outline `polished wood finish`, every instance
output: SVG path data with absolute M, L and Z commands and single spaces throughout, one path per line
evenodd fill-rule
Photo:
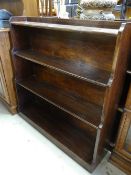
M 39 9 L 38 4 L 38 0 L 22 0 L 23 2 L 24 7 L 23 10 L 23 15 L 34 16 L 39 16 Z
M 93 127 L 86 128 L 86 130 L 80 129 L 80 125 L 82 124 L 83 125 L 81 121 L 76 121 L 75 122 L 75 126 L 70 120 L 70 116 L 66 114 L 66 113 L 43 100 L 37 97 L 34 97 L 33 93 L 28 93 L 28 95 L 26 95 L 27 91 L 25 89 L 18 86 L 18 93 L 19 98 L 21 98 L 19 95 L 21 95 L 21 91 L 26 99 L 26 105 L 22 107 L 22 113 L 27 116 L 29 115 L 31 120 L 37 125 L 44 129 L 50 136 L 50 137 L 54 138 L 64 146 L 68 148 L 78 156 L 84 160 L 91 163 L 93 151 L 94 150 L 95 136 L 97 130 L 92 128 Z M 37 107 L 32 109 L 32 105 Z M 79 128 L 78 130 L 77 122 L 79 123 Z M 33 101 L 32 102 L 32 97 L 35 100 Z M 90 136 L 89 132 L 90 133 L 92 134 Z M 81 148 L 81 149 L 78 148 L 82 147 Z M 55 123 L 55 128 L 54 126 Z M 77 147 L 76 145 L 77 142 Z
M 131 166 L 130 168 L 131 162 L 131 136 L 130 138 L 131 134 L 131 111 L 126 111 L 128 112 L 124 112 L 120 126 L 119 132 L 116 144 L 115 149 L 112 154 L 111 158 L 111 162 L 117 166 L 122 170 L 128 174 L 129 175 L 131 174 Z
M 2 69 L 1 57 L 0 59 L 0 95 L 2 99 L 7 101 L 9 104 L 9 98 L 7 89 L 5 80 L 4 76 L 3 67 Z
M 31 78 L 27 80 L 19 83 L 21 86 L 32 92 L 45 99 L 59 108 L 63 109 L 63 110 L 77 118 L 78 118 L 84 122 L 88 123 L 94 127 L 98 127 L 100 122 L 101 107 L 94 104 L 92 104 L 83 98 L 76 96 L 70 92 L 67 92 L 62 89 L 61 89 L 46 82 L 47 81 L 41 83 L 34 79 L 35 78 Z M 59 96 L 57 96 L 57 95 L 59 91 Z
M 0 3 L 0 7 L 1 9 L 5 9 L 9 11 L 13 14 L 19 16 L 23 15 L 24 5 L 23 0 L 14 0 L 16 1 L 12 0 L 1 0 Z
M 131 82 L 130 85 L 129 90 L 127 98 L 126 105 L 125 107 L 130 110 L 131 110 Z
M 93 28 L 84 26 L 83 27 L 79 26 L 75 26 L 75 27 L 71 25 L 55 24 L 51 24 L 36 22 L 38 23 L 34 22 L 23 21 L 25 22 L 18 21 L 20 22 L 12 22 L 13 25 L 24 26 L 30 27 L 41 28 L 55 30 L 63 31 L 76 32 L 89 33 L 89 34 L 93 32 L 95 34 L 110 35 L 108 36 L 113 35 L 111 36 L 119 34 L 118 33 L 118 29 L 113 29 L 103 28 L 103 31 L 101 28 L 95 27 L 91 27 Z
M 13 15 L 18 16 L 26 15 L 31 16 L 38 16 L 39 14 L 38 4 L 37 0 L 0 0 L 0 9 L 5 9 L 11 12 Z
M 131 140 L 131 76 L 130 71 L 131 69 L 128 69 L 127 73 L 127 77 L 125 85 L 126 86 L 128 87 L 124 87 L 126 91 L 127 92 L 122 94 L 125 96 L 126 96 L 126 100 L 123 111 L 120 126 L 117 139 L 115 148 L 111 156 L 111 162 L 117 166 L 129 175 L 131 174 Z
M 96 27 L 104 29 L 106 28 L 109 29 L 119 29 L 121 25 L 121 22 L 120 21 L 116 21 L 112 23 L 111 21 L 103 21 L 105 20 L 99 21 L 99 20 L 91 22 L 93 21 L 89 20 L 91 21 L 86 20 L 72 19 L 63 19 L 55 17 L 45 17 L 41 18 L 35 17 L 28 17 L 24 16 L 20 17 L 15 16 L 17 17 L 11 19 L 11 22 L 23 22 L 25 23 L 27 21 L 31 22 L 35 22 L 48 23 L 66 25 L 81 26 L 92 27 Z
M 103 70 L 98 67 L 92 66 L 85 62 L 80 59 L 79 58 L 77 62 L 74 62 L 75 59 L 71 60 L 68 60 L 64 58 L 57 57 L 51 56 L 47 56 L 43 57 L 43 54 L 30 50 L 21 50 L 23 51 L 18 51 L 14 53 L 15 55 L 28 60 L 33 61 L 31 62 L 37 63 L 46 67 L 48 67 L 51 69 L 56 70 L 60 72 L 64 73 L 68 75 L 73 76 L 91 83 L 94 84 L 99 84 L 99 85 L 104 87 L 109 85 L 110 72 L 106 70 Z M 83 69 L 80 68 L 83 67 Z M 96 74 L 93 73 L 96 72 Z M 105 76 L 102 75 L 104 74 Z M 91 70 L 93 71 L 90 71 Z
M 1 29 L 0 32 L 0 83 L 1 85 L 0 90 L 1 88 L 0 96 L 1 100 L 5 103 L 8 108 L 13 114 L 16 113 L 16 98 L 14 85 L 13 78 L 13 73 L 11 57 L 11 53 L 10 36 L 9 29 Z
M 130 49 L 131 25 L 129 24 L 123 24 L 120 22 L 95 21 L 69 20 L 53 18 L 14 17 L 11 21 L 11 25 L 13 44 L 13 59 L 15 70 L 15 75 L 18 94 L 19 111 L 22 116 L 51 140 L 59 147 L 88 170 L 92 171 L 100 161 L 105 153 L 104 148 L 106 143 L 109 143 L 112 129 L 125 78 Z M 79 136 L 79 140 L 74 131 L 77 127 L 77 133 Z M 80 142 L 80 146 L 77 147 L 78 142 Z M 70 123 L 73 128 L 71 130 Z M 89 140 L 85 140 L 86 136 Z M 55 110 L 57 112 L 50 112 Z M 69 131 L 67 132 L 67 127 Z M 67 134 L 69 132 L 72 134 Z
M 49 16 L 52 16 L 52 9 L 53 11 L 52 6 L 52 2 L 54 1 L 50 0 L 49 1 Z

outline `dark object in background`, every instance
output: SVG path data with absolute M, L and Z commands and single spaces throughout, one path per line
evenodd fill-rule
M 14 15 L 10 12 L 4 9 L 0 9 L 0 28 L 8 28 L 9 26 L 9 20 L 11 16 L 12 16 Z
M 119 19 L 125 19 L 126 17 L 126 12 L 128 8 L 131 8 L 131 0 L 123 0 L 122 3 L 121 14 L 121 18 Z
M 69 17 L 72 17 L 77 16 L 76 9 L 77 11 L 78 5 L 76 4 L 67 4 L 66 7 L 66 12 L 70 13 L 69 14 L 68 18 Z
M 131 6 L 131 0 L 127 0 L 126 4 L 129 6 Z
M 68 18 L 69 17 L 73 17 L 78 15 L 77 14 L 76 12 L 78 7 L 78 0 L 65 0 L 66 12 L 70 13 L 69 14 Z

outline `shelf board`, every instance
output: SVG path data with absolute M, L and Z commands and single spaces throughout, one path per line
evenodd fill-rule
M 64 117 L 60 115 L 55 111 L 51 111 L 51 115 L 47 108 L 45 109 L 43 105 L 38 104 L 35 102 L 33 102 L 29 104 L 24 105 L 19 115 L 26 116 L 27 121 L 31 123 L 34 126 L 48 138 L 52 141 L 59 147 L 63 150 L 65 151 L 66 149 L 67 153 L 68 153 L 72 152 L 73 156 L 71 157 L 79 157 L 81 161 L 85 161 L 87 163 L 91 164 L 93 157 L 95 141 L 95 138 L 90 138 L 87 133 L 83 133 L 83 131 L 82 130 L 77 128 L 73 125 L 69 123 L 68 122 Z
M 18 51 L 14 52 L 14 54 L 20 57 L 33 62 L 50 68 L 75 77 L 91 83 L 101 86 L 106 87 L 110 85 L 109 83 L 111 72 L 104 70 L 98 68 L 88 64 L 87 63 L 77 59 L 78 60 L 70 60 L 58 57 L 56 57 L 50 56 L 52 57 L 44 56 L 36 51 L 28 50 L 20 50 L 22 51 Z
M 78 26 L 68 25 L 59 24 L 47 23 L 33 22 L 23 21 L 20 21 L 16 22 L 11 22 L 12 25 L 22 26 L 31 27 L 40 28 L 54 30 L 74 32 L 84 33 L 97 34 L 108 35 L 115 36 L 113 35 L 117 36 L 118 34 L 118 29 L 101 28 L 95 27 Z
M 71 92 L 65 91 L 63 89 L 56 87 L 55 86 L 45 82 L 39 82 L 32 77 L 31 77 L 26 80 L 22 81 L 18 83 L 17 84 L 23 87 L 31 92 L 36 95 L 42 98 L 50 103 L 66 112 L 82 121 L 95 128 L 98 128 L 101 122 L 102 108 L 102 106 L 99 106 L 91 103 L 86 100 L 80 96 L 79 96 L 76 94 L 72 94 Z

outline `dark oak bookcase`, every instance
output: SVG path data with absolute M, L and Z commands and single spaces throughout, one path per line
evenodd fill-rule
M 17 17 L 13 17 L 11 20 L 11 28 L 13 44 L 13 61 L 15 69 L 15 78 L 16 84 L 19 114 L 46 136 L 60 148 L 84 167 L 92 172 L 105 154 L 105 144 L 109 142 L 111 131 L 115 117 L 116 112 L 123 85 L 129 55 L 130 43 L 130 32 L 131 27 L 129 23 L 125 25 L 120 22 L 93 21 L 69 20 L 54 18 Z

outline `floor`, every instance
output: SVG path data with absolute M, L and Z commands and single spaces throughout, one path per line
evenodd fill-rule
M 5 108 L 0 102 L 0 175 L 90 175 L 88 172 L 59 149 L 47 139 L 20 117 L 17 115 L 12 116 Z M 91 175 L 126 175 L 125 174 L 107 161 L 108 155 L 107 155 L 96 169 Z

